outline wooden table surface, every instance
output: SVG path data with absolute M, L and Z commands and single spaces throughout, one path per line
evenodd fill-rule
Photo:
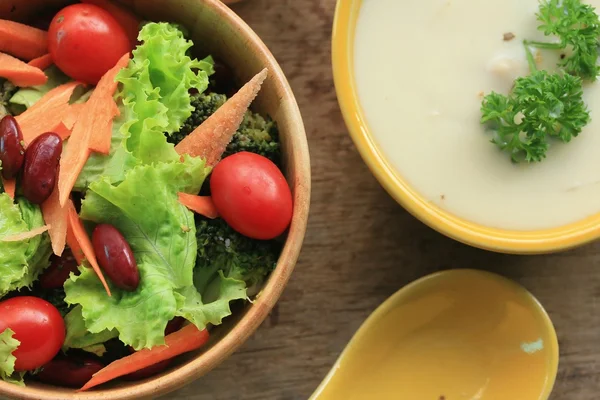
M 561 357 L 559 373 L 552 400 L 592 400 L 600 397 L 600 243 L 556 255 L 528 257 L 493 254 L 465 246 L 440 235 L 413 218 L 388 196 L 369 172 L 353 145 L 343 121 L 337 102 L 332 79 L 330 49 L 335 0 L 247 0 L 232 7 L 261 37 L 276 57 L 290 81 L 304 118 L 312 159 L 313 193 L 309 226 L 299 263 L 277 307 L 252 338 L 235 354 L 214 371 L 172 396 L 178 399 L 205 400 L 307 400 L 360 324 L 376 306 L 401 287 L 422 276 L 441 269 L 464 267 L 485 269 L 502 274 L 524 285 L 539 299 L 551 316 L 559 336 Z

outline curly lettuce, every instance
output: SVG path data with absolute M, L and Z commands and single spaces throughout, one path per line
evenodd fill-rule
M 71 310 L 64 318 L 67 329 L 65 340 L 63 344 L 63 350 L 65 351 L 70 348 L 87 349 L 98 346 L 107 341 L 118 336 L 118 332 L 111 330 L 105 330 L 98 333 L 92 333 L 87 330 L 84 319 L 83 318 L 81 306 L 78 305 Z
M 187 54 L 193 43 L 185 38 L 176 25 L 165 23 L 148 23 L 141 29 L 138 39 L 143 42 L 133 52 L 133 57 L 128 66 L 118 73 L 117 79 L 122 85 L 119 95 L 128 109 L 130 119 L 121 127 L 123 136 L 127 137 L 127 149 L 143 163 L 175 161 L 178 157 L 173 145 L 167 142 L 165 135 L 178 131 L 194 110 L 188 90 L 194 89 L 201 93 L 206 90 L 209 82 L 208 76 L 214 72 L 212 59 L 198 60 L 190 58 Z
M 172 144 L 167 143 L 165 133 L 170 134 L 178 130 L 193 111 L 189 94 L 191 88 L 203 93 L 208 86 L 208 76 L 214 72 L 212 60 L 210 57 L 204 60 L 191 59 L 187 54 L 192 42 L 185 39 L 177 26 L 166 23 L 147 23 L 140 32 L 139 39 L 142 43 L 133 52 L 133 57 L 126 68 L 122 69 L 116 79 L 120 84 L 120 89 L 116 96 L 119 106 L 120 116 L 115 119 L 109 155 L 92 154 L 78 177 L 74 189 L 80 191 L 85 191 L 92 182 L 105 178 L 112 184 L 122 182 L 126 173 L 137 165 L 176 161 L 179 157 Z
M 140 285 L 135 292 L 123 291 L 110 284 L 113 297 L 108 297 L 98 279 L 90 269 L 82 268 L 79 276 L 72 275 L 65 284 L 66 303 L 80 305 L 85 327 L 92 335 L 108 331 L 117 331 L 121 341 L 137 350 L 163 344 L 166 324 L 176 316 L 183 316 L 202 329 L 209 323 L 216 324 L 231 313 L 229 306 L 230 301 L 245 298 L 244 282 L 223 280 L 221 296 L 209 304 L 204 304 L 192 281 L 197 249 L 193 213 L 179 203 L 177 192 L 197 193 L 209 171 L 203 159 L 186 157 L 184 162 L 158 163 L 137 166 L 129 172 L 121 183 L 114 185 L 105 179 L 92 183 L 82 204 L 81 218 L 94 223 L 111 223 L 125 236 L 135 255 L 140 275 Z M 67 318 L 67 330 L 73 329 Z
M 128 111 L 124 106 L 120 106 L 120 116 L 113 121 L 113 125 L 110 150 L 109 155 L 105 155 L 98 153 L 91 154 L 79 175 L 74 186 L 74 190 L 84 192 L 92 182 L 102 179 L 107 179 L 111 184 L 123 182 L 126 173 L 141 162 L 126 148 L 125 143 L 127 138 L 123 133 L 121 128 L 125 122 L 129 120 Z
M 15 373 L 14 369 L 16 360 L 12 353 L 17 349 L 20 344 L 20 342 L 13 337 L 14 333 L 11 329 L 7 329 L 0 333 L 0 379 L 12 383 L 20 385 L 24 385 L 22 373 Z
M 45 233 L 26 240 L 11 242 L 0 241 L 0 298 L 7 294 L 8 292 L 30 286 L 50 263 L 49 259 L 52 251 L 48 235 Z M 30 203 L 23 198 L 17 198 L 17 204 L 5 193 L 1 193 L 0 198 L 0 238 L 29 231 L 34 228 L 44 225 L 42 214 L 39 207 Z

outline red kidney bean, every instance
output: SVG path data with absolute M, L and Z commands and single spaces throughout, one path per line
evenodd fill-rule
M 54 188 L 58 170 L 60 158 L 62 151 L 62 140 L 56 133 L 48 132 L 39 136 L 30 143 L 25 153 L 24 167 L 22 179 L 22 187 L 24 196 L 32 203 L 37 204 L 43 203 L 50 195 Z
M 71 272 L 73 272 L 77 275 L 79 275 L 78 264 L 72 253 L 69 249 L 65 249 L 62 256 L 58 257 L 52 254 L 50 267 L 44 271 L 40 278 L 40 283 L 42 288 L 51 289 L 63 287 L 64 283 L 68 278 Z
M 17 121 L 12 115 L 6 115 L 0 122 L 0 161 L 2 165 L 2 176 L 6 179 L 11 179 L 15 178 L 22 166 L 25 155 L 25 151 L 23 145 L 23 136 Z
M 44 383 L 61 386 L 79 388 L 91 379 L 93 375 L 105 366 L 99 361 L 92 358 L 68 357 L 59 357 L 51 361 L 44 366 L 42 371 L 36 375 L 37 379 Z
M 139 271 L 132 251 L 129 245 L 121 233 L 114 227 L 108 224 L 99 224 L 94 230 L 92 236 L 92 244 L 99 264 L 106 273 L 111 281 L 118 287 L 127 291 L 135 291 L 139 284 Z

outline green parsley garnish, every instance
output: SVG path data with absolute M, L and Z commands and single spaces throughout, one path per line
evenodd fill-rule
M 540 7 L 537 17 L 541 24 L 538 29 L 548 36 L 555 36 L 561 40 L 557 43 L 551 43 L 531 41 L 526 41 L 526 44 L 544 49 L 568 50 L 569 54 L 562 58 L 559 64 L 567 73 L 579 76 L 587 80 L 595 81 L 600 72 L 598 65 L 598 48 L 600 44 L 600 20 L 593 7 L 583 3 L 579 0 L 545 0 L 540 3 Z
M 549 146 L 548 138 L 554 138 L 566 143 L 577 137 L 590 120 L 590 114 L 583 100 L 583 79 L 595 80 L 599 73 L 597 64 L 600 29 L 600 23 L 593 7 L 584 5 L 578 0 L 547 0 L 541 2 L 538 18 L 543 24 L 538 28 L 548 35 L 556 35 L 561 39 L 561 43 L 545 43 L 524 41 L 525 48 L 531 74 L 525 77 L 520 77 L 515 80 L 513 88 L 508 96 L 493 92 L 484 97 L 481 108 L 481 122 L 495 132 L 491 142 L 510 155 L 512 162 L 538 162 L 544 159 Z M 562 60 L 559 65 L 562 69 L 553 73 L 543 70 L 538 70 L 530 46 L 549 49 L 564 49 L 570 46 L 572 54 Z
M 580 78 L 569 75 L 552 74 L 545 71 L 535 71 L 532 75 L 518 78 L 510 95 L 507 96 L 493 92 L 484 98 L 481 109 L 482 115 L 481 122 L 488 124 L 495 132 L 492 142 L 511 155 L 513 161 L 539 162 L 545 157 L 548 146 L 547 137 L 555 137 L 564 142 L 568 142 L 579 134 L 584 126 L 589 122 L 590 117 L 582 98 L 582 82 Z

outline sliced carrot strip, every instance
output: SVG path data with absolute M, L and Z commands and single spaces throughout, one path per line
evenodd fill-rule
M 22 132 L 24 140 L 26 146 L 37 137 L 45 132 L 52 131 L 62 136 L 65 134 L 60 128 L 63 120 L 69 114 L 69 101 L 74 91 L 81 83 L 76 82 L 70 82 L 59 86 L 51 90 L 47 93 L 31 107 L 21 114 L 16 117 Z
M 141 20 L 132 12 L 109 0 L 82 0 L 82 3 L 92 4 L 104 9 L 111 14 L 124 29 L 132 44 L 132 48 L 136 45 L 140 27 Z
M 68 224 L 67 229 L 66 238 L 66 242 L 69 247 L 70 248 L 75 259 L 79 265 L 82 265 L 85 258 L 83 251 L 76 238 L 72 228 L 70 224 Z
M 206 329 L 201 331 L 194 325 L 187 325 L 178 331 L 168 335 L 165 338 L 165 345 L 156 346 L 150 349 L 143 349 L 113 362 L 95 374 L 79 391 L 84 391 L 117 378 L 134 372 L 185 353 L 191 351 L 198 349 L 204 345 L 209 339 L 209 334 Z
M 65 205 L 78 176 L 90 155 L 90 144 L 92 135 L 100 133 L 104 134 L 111 133 L 106 127 L 106 122 L 114 117 L 113 113 L 115 108 L 113 96 L 117 86 L 115 79 L 118 72 L 129 63 L 129 53 L 123 55 L 116 65 L 103 76 L 82 110 L 75 123 L 69 140 L 69 144 L 60 160 L 60 170 L 58 180 L 60 203 Z
M 66 127 L 64 123 L 60 122 L 57 127 L 52 130 L 52 132 L 56 133 L 62 140 L 64 140 L 68 139 L 71 133 L 71 130 L 70 130 Z
M 185 206 L 192 211 L 211 219 L 217 218 L 219 214 L 212 200 L 211 196 L 198 196 L 180 192 L 178 195 L 178 199 L 181 204 Z
M 25 87 L 45 84 L 48 78 L 42 70 L 26 63 L 14 57 L 4 53 L 0 53 L 0 77 L 6 78 L 16 86 Z
M 28 65 L 44 70 L 51 66 L 53 62 L 52 56 L 48 53 L 40 57 L 38 57 L 28 62 Z
M 82 222 L 71 200 L 67 205 L 68 211 L 68 225 L 71 230 L 76 241 L 85 256 L 85 258 L 90 264 L 102 283 L 109 297 L 112 295 L 97 261 L 90 238 L 86 232 Z
M 65 116 L 62 121 L 67 130 L 72 130 L 78 117 L 83 111 L 85 104 L 83 103 L 79 103 L 75 104 L 71 104 L 68 112 Z
M 29 61 L 42 56 L 48 52 L 48 43 L 47 32 L 31 26 L 26 25 L 16 22 L 2 19 L 0 22 L 0 52 L 5 52 L 15 56 Z
M 89 149 L 92 151 L 107 155 L 109 154 L 110 150 L 112 134 L 113 120 L 115 117 L 119 115 L 119 111 L 115 102 L 112 102 L 112 107 L 105 109 L 103 113 L 98 117 L 107 121 L 103 126 L 98 126 L 97 131 L 92 133 L 90 138 Z
M 45 223 L 51 226 L 49 230 L 49 234 L 54 254 L 60 257 L 64 251 L 65 245 L 68 221 L 68 209 L 66 205 L 62 207 L 59 200 L 58 185 L 56 184 L 54 189 L 49 198 L 42 204 L 41 208 Z
M 81 112 L 83 110 L 84 104 L 79 103 L 67 105 L 68 111 L 62 121 L 53 131 L 61 137 L 61 139 L 65 140 L 70 137 L 73 127 L 77 119 L 77 117 Z
M 14 200 L 16 189 L 16 181 L 15 179 L 9 180 L 5 180 L 2 176 L 2 182 L 4 189 L 4 191 L 8 194 L 10 198 Z
M 247 83 L 221 107 L 176 146 L 175 149 L 181 155 L 187 154 L 194 157 L 200 157 L 206 160 L 207 165 L 212 166 L 217 164 L 225 150 L 242 121 L 245 113 L 250 105 L 257 95 L 263 83 L 267 76 L 267 71 L 265 68 Z
M 52 227 L 49 225 L 45 225 L 40 227 L 32 229 L 30 231 L 4 237 L 0 240 L 4 242 L 11 242 L 20 241 L 33 238 L 49 230 Z

